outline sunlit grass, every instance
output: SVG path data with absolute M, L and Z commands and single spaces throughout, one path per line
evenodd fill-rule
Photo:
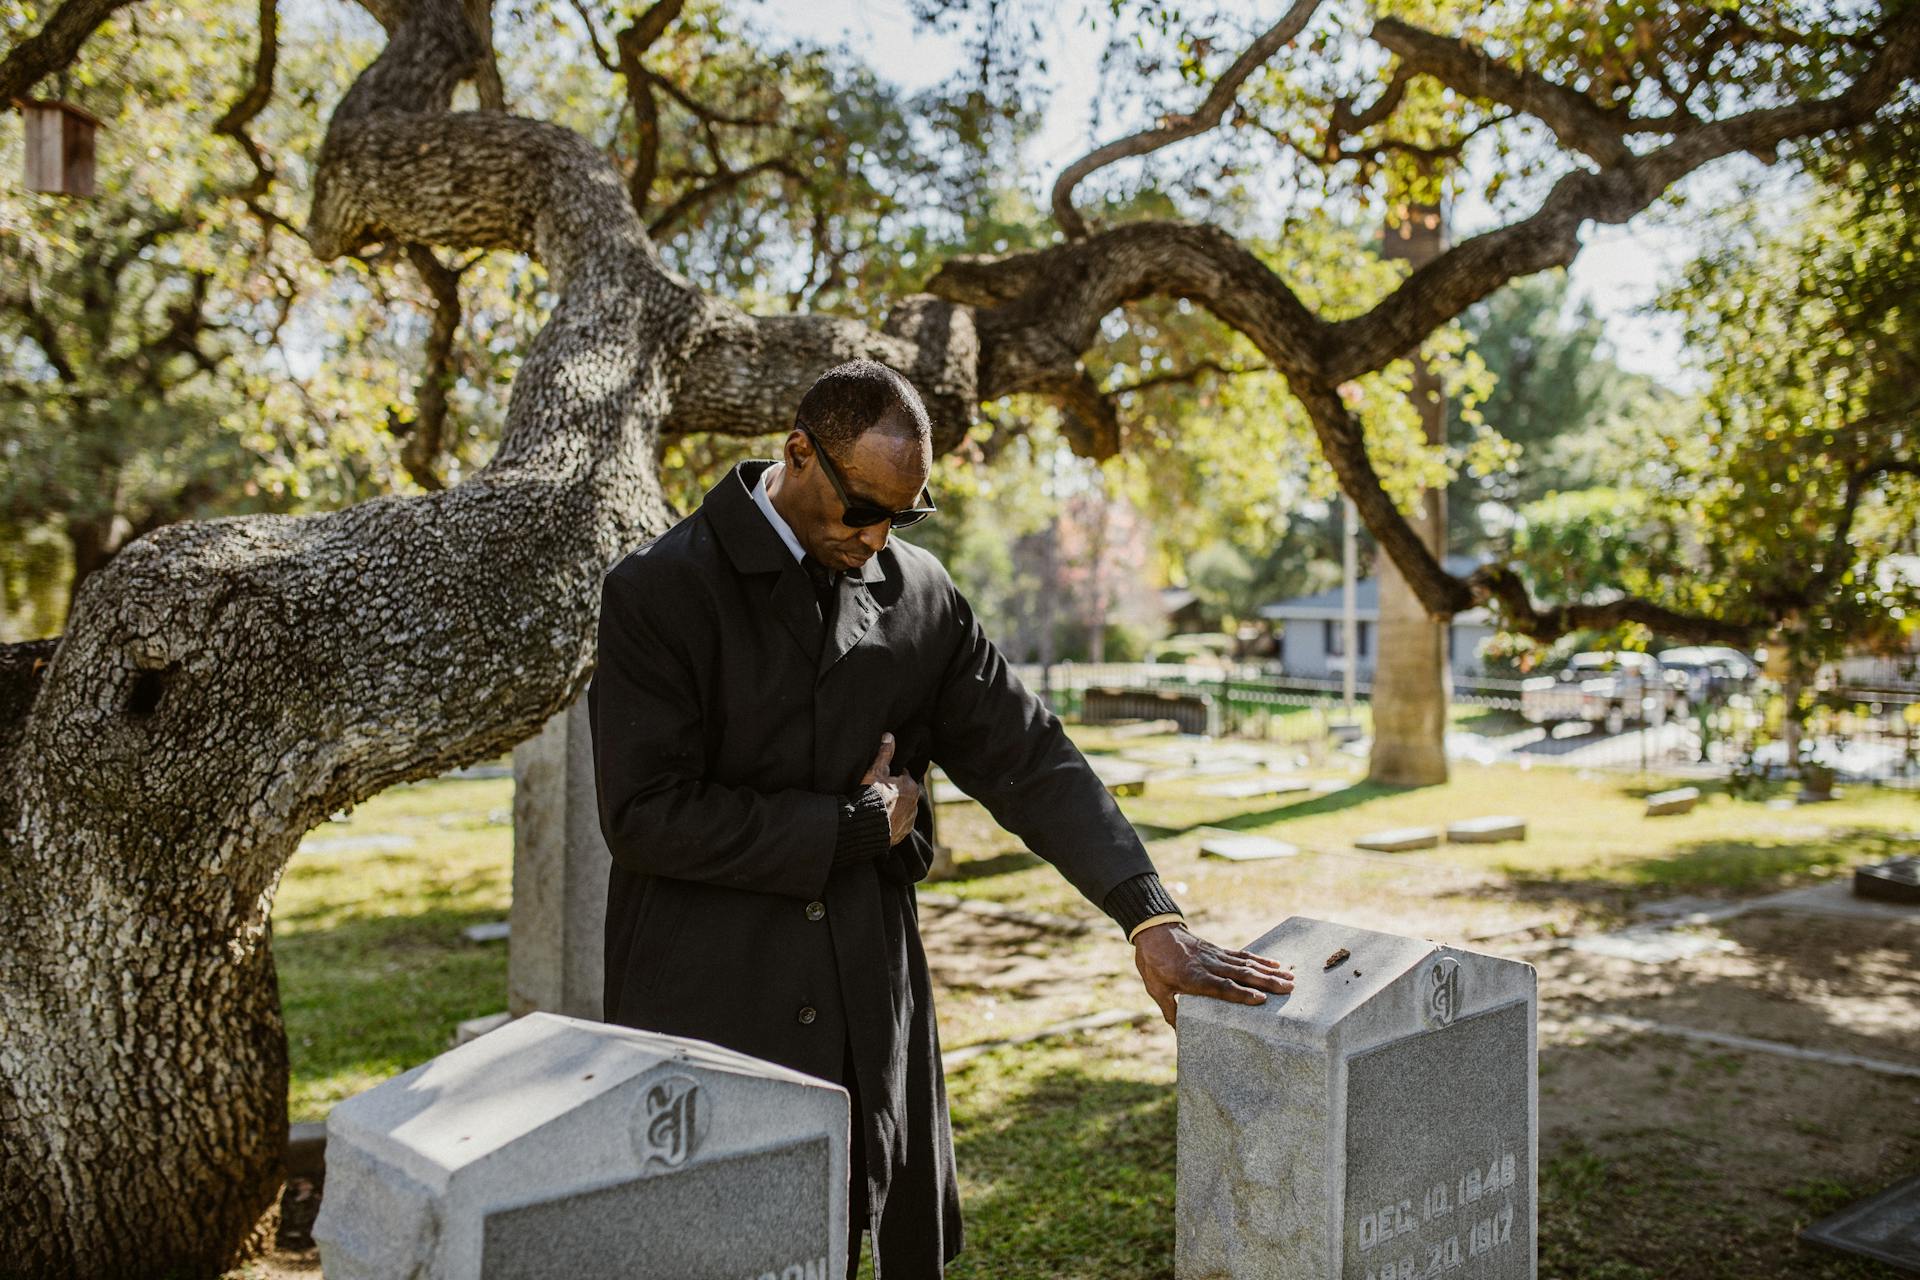
M 1446 786 L 1400 790 L 1359 783 L 1336 790 L 1242 800 L 1201 795 L 1213 776 L 1150 783 L 1146 794 L 1118 801 L 1186 905 L 1273 901 L 1276 913 L 1336 914 L 1337 901 L 1303 898 L 1296 890 L 1302 861 L 1238 865 L 1198 857 L 1202 826 L 1262 832 L 1316 852 L 1345 851 L 1363 832 L 1505 812 L 1526 818 L 1531 831 L 1524 845 L 1443 846 L 1408 857 L 1494 876 L 1517 896 L 1608 895 L 1610 901 L 1684 893 L 1740 894 L 1801 883 L 1872 856 L 1914 847 L 1897 836 L 1920 827 L 1920 799 L 1905 793 L 1853 786 L 1835 803 L 1781 809 L 1712 789 L 1691 815 L 1646 819 L 1643 796 L 1668 780 L 1553 768 L 1457 764 Z M 511 779 L 439 780 L 392 789 L 311 833 L 283 878 L 274 913 L 275 945 L 292 1059 L 293 1118 L 317 1119 L 335 1102 L 444 1050 L 458 1022 L 505 1008 L 507 948 L 462 939 L 467 925 L 506 918 L 511 897 Z M 959 852 L 961 878 L 933 889 L 1090 918 L 1099 914 L 1059 875 L 970 802 L 940 806 L 941 836 Z M 1323 875 L 1350 902 L 1391 890 L 1406 878 L 1393 862 L 1338 859 Z M 1337 758 L 1302 770 L 1300 775 L 1335 785 L 1356 781 L 1358 763 Z M 1115 744 L 1106 730 L 1074 729 L 1088 750 Z M 1000 1033 L 996 1025 L 960 1018 L 967 1039 Z
M 444 779 L 392 789 L 358 807 L 345 821 L 327 822 L 308 836 L 283 877 L 274 912 L 275 951 L 291 1059 L 290 1107 L 293 1121 L 321 1119 L 332 1104 L 443 1051 L 456 1024 L 506 1006 L 506 946 L 467 942 L 460 931 L 471 924 L 505 918 L 510 904 L 512 833 L 503 820 L 511 805 L 511 778 L 478 780 Z

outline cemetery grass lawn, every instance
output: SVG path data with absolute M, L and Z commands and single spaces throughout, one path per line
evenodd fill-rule
M 1529 908 L 1462 937 L 1529 916 L 1557 915 L 1563 924 L 1605 921 L 1646 900 L 1679 894 L 1737 898 L 1805 884 L 1877 855 L 1888 856 L 1903 847 L 1899 836 L 1920 830 L 1920 798 L 1911 792 L 1854 785 L 1832 803 L 1775 808 L 1768 801 L 1790 800 L 1794 789 L 1784 783 L 1753 799 L 1735 798 L 1716 782 L 1539 766 L 1454 764 L 1452 780 L 1435 788 L 1382 788 L 1362 781 L 1360 765 L 1342 758 L 1318 762 L 1277 745 L 1272 753 L 1290 767 L 1275 773 L 1334 789 L 1248 799 L 1207 796 L 1209 784 L 1262 777 L 1262 770 L 1149 781 L 1143 795 L 1118 798 L 1166 877 L 1188 885 L 1177 897 L 1195 912 L 1233 918 L 1232 904 L 1256 897 L 1261 919 L 1277 919 L 1297 909 L 1331 916 L 1354 900 L 1372 900 L 1380 884 L 1446 880 Z M 1034 909 L 1097 917 L 1090 904 L 971 801 L 939 806 L 940 839 L 956 847 L 960 877 L 936 888 Z M 1526 842 L 1451 846 L 1380 858 L 1355 857 L 1352 840 L 1370 832 L 1412 826 L 1444 828 L 1450 820 L 1489 815 L 1517 815 L 1529 823 Z M 1263 834 L 1301 847 L 1300 859 L 1240 865 L 1199 858 L 1202 827 Z M 1703 800 L 1690 815 L 1645 818 L 1644 796 L 1682 783 L 1701 787 Z M 1090 755 L 1174 743 L 1174 736 L 1116 741 L 1110 731 L 1076 726 L 1072 736 Z M 1309 864 L 1335 860 L 1350 890 L 1339 892 Z M 1301 905 L 1297 882 L 1304 878 L 1317 890 L 1311 902 Z
M 273 910 L 274 947 L 291 1060 L 290 1119 L 294 1122 L 322 1120 L 330 1105 L 444 1051 L 458 1022 L 505 1008 L 507 950 L 502 943 L 474 944 L 460 936 L 468 925 L 506 919 L 511 894 L 511 779 L 440 779 L 393 788 L 356 807 L 346 821 L 327 822 L 307 835 L 284 875 Z
M 967 1247 L 947 1273 L 951 1280 L 1001 1280 L 1012 1277 L 1058 1280 L 1141 1280 L 1172 1275 L 1172 1212 L 1175 1170 L 1175 1099 L 1171 1032 L 1156 1020 L 1149 1028 L 1112 1030 L 988 1054 L 949 1073 L 950 1104 Z
M 1201 786 L 1258 772 L 1151 781 L 1145 795 L 1120 800 L 1201 933 L 1238 946 L 1295 912 L 1501 950 L 1616 925 L 1636 904 L 1680 894 L 1738 898 L 1819 881 L 1920 827 L 1920 801 L 1911 795 L 1853 787 L 1836 803 L 1777 810 L 1703 784 L 1704 802 L 1687 817 L 1644 819 L 1643 796 L 1668 780 L 1537 767 L 1459 765 L 1446 787 L 1394 791 L 1355 783 L 1355 764 L 1337 757 L 1293 766 L 1331 789 L 1248 800 L 1204 796 Z M 990 1041 L 1108 1009 L 1148 1015 L 1146 1022 L 995 1050 L 951 1071 L 948 1081 L 968 1240 L 953 1277 L 1170 1277 L 1174 1154 L 1173 1038 L 1139 987 L 1123 937 L 1056 874 L 968 802 L 939 806 L 940 834 L 959 855 L 960 879 L 925 887 L 920 923 L 937 990 L 943 1048 Z M 1580 1280 L 1864 1280 L 1893 1273 L 1793 1242 L 1796 1229 L 1920 1165 L 1915 1082 L 1640 1035 L 1558 1033 L 1542 1035 L 1541 1276 Z M 293 1120 L 319 1120 L 332 1103 L 444 1051 L 457 1022 L 505 1007 L 506 946 L 465 942 L 463 927 L 507 918 L 511 879 L 511 779 L 443 779 L 395 788 L 308 835 L 276 898 L 273 933 L 291 1054 Z M 1843 946 L 1832 923 L 1750 914 L 1718 926 L 1738 948 L 1655 969 L 1569 952 L 1525 955 L 1541 967 L 1543 1020 L 1595 1009 L 1905 1061 L 1920 1061 L 1920 962 L 1910 933 L 1850 925 Z M 1450 846 L 1403 855 L 1357 855 L 1350 841 L 1366 831 L 1509 813 L 1530 821 L 1525 844 Z M 1245 865 L 1198 858 L 1202 825 L 1267 834 L 1302 847 L 1299 857 Z M 941 894 L 1079 918 L 1094 925 L 1084 933 L 943 905 Z M 265 1276 L 312 1273 L 312 1251 L 269 1259 Z M 1074 729 L 1089 752 L 1116 745 L 1099 730 Z

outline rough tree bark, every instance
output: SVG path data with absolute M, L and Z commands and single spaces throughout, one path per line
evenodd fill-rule
M 558 302 L 515 379 L 502 445 L 490 463 L 453 488 L 306 517 L 249 516 L 168 525 L 134 541 L 83 585 L 59 642 L 0 648 L 0 1144 L 0 1260 L 20 1276 L 136 1276 L 215 1269 L 235 1259 L 278 1188 L 288 1070 L 268 930 L 273 891 L 302 832 L 389 786 L 499 754 L 577 698 L 590 674 L 599 580 L 607 565 L 671 521 L 654 462 L 662 431 L 777 432 L 821 368 L 856 356 L 882 360 L 910 376 L 927 399 L 940 452 L 959 444 L 978 403 L 1022 390 L 1060 397 L 1083 453 L 1117 445 L 1114 409 L 1079 364 L 1109 311 L 1149 294 L 1190 297 L 1251 339 L 1305 405 L 1341 483 L 1431 615 L 1463 610 L 1488 590 L 1528 629 L 1586 626 L 1598 615 L 1661 616 L 1643 601 L 1538 609 L 1513 578 L 1454 580 L 1385 497 L 1338 385 L 1386 363 L 1507 280 L 1570 260 L 1583 220 L 1625 221 L 1685 173 L 1719 156 L 1869 120 L 1920 68 L 1920 9 L 1892 20 L 1870 67 L 1841 93 L 1691 126 L 1654 149 L 1564 177 L 1532 218 L 1449 249 L 1366 314 L 1332 324 L 1314 315 L 1267 266 L 1219 227 L 1142 222 L 1001 260 L 949 262 L 920 294 L 899 300 L 880 331 L 827 315 L 751 317 L 664 268 L 613 165 L 578 134 L 497 111 L 448 113 L 459 80 L 492 77 L 487 42 L 467 0 L 363 0 L 389 41 L 338 106 L 317 162 L 307 238 L 323 260 L 379 242 L 524 252 L 544 261 Z M 1675 634 L 1715 635 L 1713 620 L 1666 615 Z M 1435 76 L 1479 74 L 1418 50 Z M 1461 91 L 1498 96 L 1499 78 L 1480 77 Z

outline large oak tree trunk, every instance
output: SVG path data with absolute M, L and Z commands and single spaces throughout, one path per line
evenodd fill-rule
M 1445 782 L 1449 776 L 1444 742 L 1451 691 L 1446 651 L 1448 622 L 1434 619 L 1389 555 L 1378 556 L 1378 645 L 1371 697 L 1373 731 L 1368 780 L 1388 785 L 1431 785 Z M 1408 220 L 1386 232 L 1386 256 L 1405 258 L 1416 271 L 1444 249 L 1444 228 L 1439 208 L 1414 205 Z M 1411 394 L 1429 444 L 1445 444 L 1447 419 L 1440 378 L 1429 364 L 1415 355 Z M 1446 536 L 1445 493 L 1438 488 L 1422 492 L 1407 518 L 1435 560 L 1444 559 Z

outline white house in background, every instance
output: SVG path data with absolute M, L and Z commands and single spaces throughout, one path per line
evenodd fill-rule
M 1296 676 L 1340 676 L 1347 660 L 1343 650 L 1343 591 L 1339 588 L 1259 606 L 1258 615 L 1282 625 L 1280 657 L 1284 674 Z M 1494 632 L 1489 611 L 1477 608 L 1453 617 L 1448 634 L 1448 663 L 1456 676 L 1471 676 L 1480 672 L 1479 648 Z M 1377 659 L 1379 610 L 1377 579 L 1361 579 L 1356 585 L 1357 654 L 1356 671 L 1362 678 L 1371 677 Z M 1471 557 L 1449 557 L 1446 562 L 1447 571 L 1462 578 L 1479 566 Z

